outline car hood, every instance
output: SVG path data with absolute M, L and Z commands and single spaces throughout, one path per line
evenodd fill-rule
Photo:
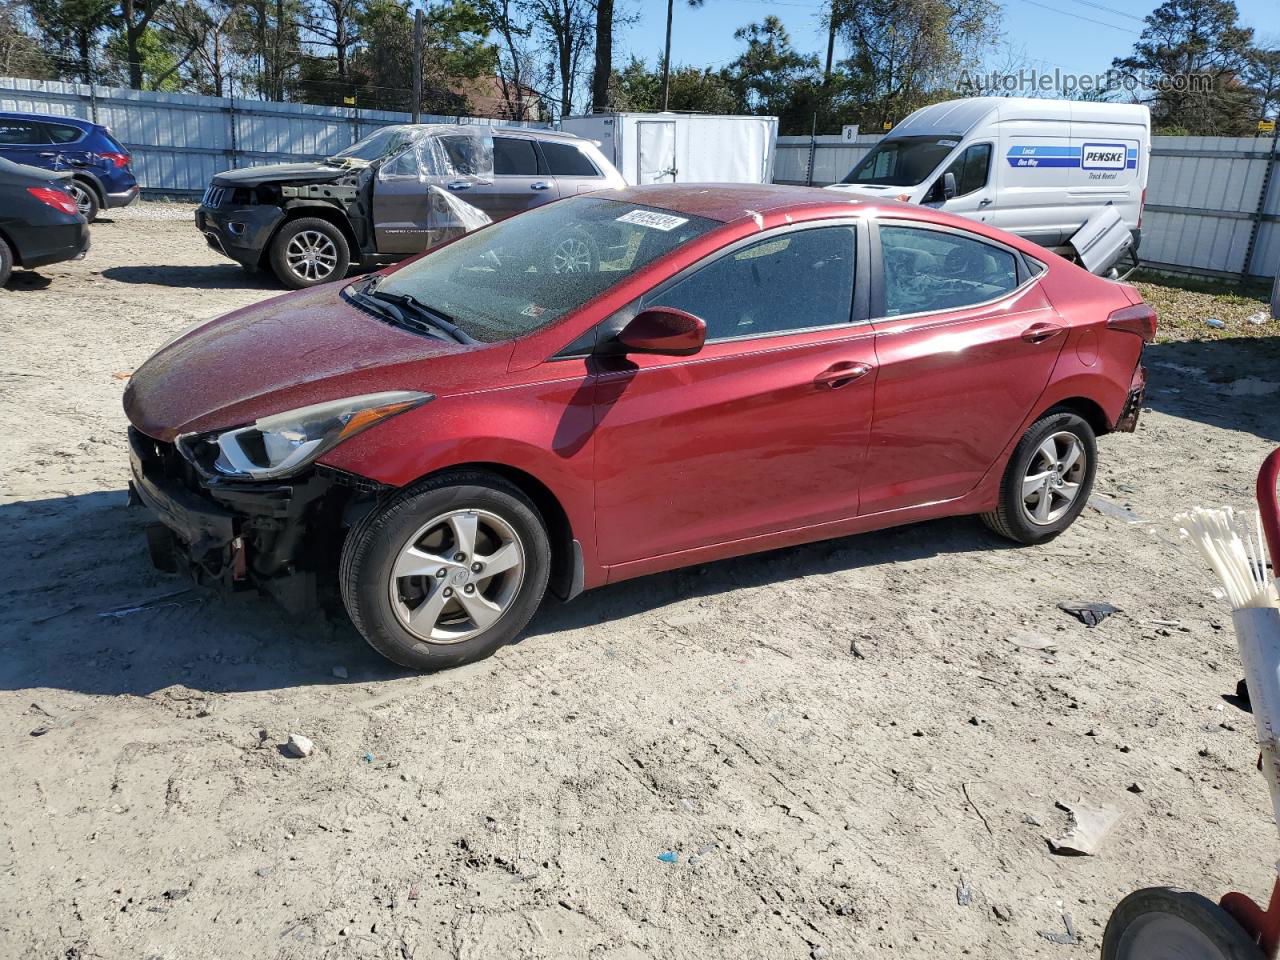
M 343 299 L 336 284 L 285 295 L 226 315 L 192 329 L 160 349 L 133 373 L 124 396 L 124 409 L 133 426 L 157 440 L 172 441 L 177 435 L 238 426 L 268 415 L 319 402 L 390 390 L 419 390 L 439 394 L 455 388 L 461 381 L 488 381 L 505 369 L 511 345 L 461 345 L 399 329 Z
M 230 186 L 255 187 L 264 183 L 305 181 L 312 182 L 327 182 L 336 180 L 350 172 L 348 168 L 315 162 L 274 164 L 224 171 L 214 176 L 214 182 L 219 185 Z

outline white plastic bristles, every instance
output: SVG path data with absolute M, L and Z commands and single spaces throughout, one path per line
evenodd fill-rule
M 1237 529 L 1235 512 L 1231 508 L 1211 509 L 1197 507 L 1174 518 L 1180 525 L 1180 532 L 1193 543 L 1221 580 L 1228 600 L 1233 610 L 1273 607 L 1277 601 L 1276 586 L 1267 570 L 1266 544 L 1262 534 L 1260 519 L 1255 515 L 1254 532 L 1241 537 Z

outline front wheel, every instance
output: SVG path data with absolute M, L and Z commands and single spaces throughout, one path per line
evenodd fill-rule
M 14 261 L 12 251 L 5 240 L 0 237 L 0 287 L 8 282 L 11 274 Z
M 1263 960 L 1263 952 L 1236 920 L 1221 907 L 1199 894 L 1165 887 L 1138 890 L 1125 897 L 1112 913 L 1104 932 L 1101 954 L 1102 960 Z
M 269 259 L 274 272 L 280 281 L 291 289 L 301 289 L 344 278 L 350 265 L 350 250 L 345 236 L 334 224 L 319 218 L 303 218 L 286 223 L 277 233 L 270 245 Z
M 1001 483 L 999 504 L 996 510 L 983 515 L 983 520 L 992 530 L 1009 539 L 1026 544 L 1042 543 L 1054 538 L 1071 525 L 1082 510 L 1091 492 L 1096 470 L 1096 441 L 1092 428 L 1084 419 L 1071 412 L 1059 410 L 1050 412 L 1032 424 L 1014 450 Z
M 536 507 L 520 490 L 494 475 L 467 472 L 443 475 L 407 489 L 372 511 L 350 532 L 343 547 L 340 571 L 341 594 L 353 623 L 373 648 L 393 662 L 416 670 L 455 666 L 481 659 L 512 640 L 525 628 L 543 598 L 550 570 L 550 545 L 545 526 Z

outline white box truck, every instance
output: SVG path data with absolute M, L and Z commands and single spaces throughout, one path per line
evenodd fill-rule
M 895 126 L 832 190 L 899 199 L 936 207 L 988 223 L 1065 254 L 1083 253 L 1068 243 L 1088 221 L 1128 231 L 1137 250 L 1150 158 L 1150 113 L 1144 105 L 1022 98 L 983 97 L 947 101 L 920 109 Z M 1088 240 L 1096 249 L 1100 241 L 1092 228 Z
M 778 121 L 776 117 L 735 116 L 665 113 L 620 113 L 614 112 L 564 118 L 561 124 L 563 131 L 598 142 L 601 150 L 630 184 L 695 182 L 766 183 L 772 180 Z

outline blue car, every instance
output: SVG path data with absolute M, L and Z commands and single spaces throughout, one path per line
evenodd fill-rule
M 101 209 L 128 206 L 137 196 L 140 189 L 130 168 L 131 156 L 127 149 L 114 138 L 106 127 L 79 118 L 0 112 L 0 156 L 18 163 L 58 171 L 69 171 L 72 175 L 65 188 L 74 196 L 80 213 L 91 223 Z

